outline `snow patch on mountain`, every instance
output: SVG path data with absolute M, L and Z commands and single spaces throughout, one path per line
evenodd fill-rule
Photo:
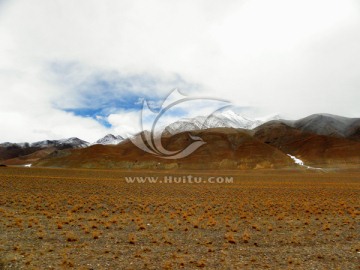
M 303 161 L 297 158 L 296 157 L 289 154 L 288 155 L 289 157 L 294 160 L 294 163 L 301 166 L 305 166 Z
M 287 154 L 290 158 L 294 160 L 294 163 L 300 166 L 306 167 L 308 169 L 316 170 L 320 170 L 324 172 L 325 172 L 324 169 L 320 168 L 313 167 L 306 165 L 305 165 L 303 161 L 297 158 L 296 157 L 289 154 Z

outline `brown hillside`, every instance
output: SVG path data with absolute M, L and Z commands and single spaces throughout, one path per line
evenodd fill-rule
M 192 141 L 189 134 L 201 137 L 206 143 L 190 155 L 184 158 L 175 160 L 167 159 L 163 159 L 147 153 L 138 148 L 129 140 L 115 146 L 96 145 L 83 149 L 76 149 L 57 151 L 33 165 L 40 166 L 63 167 L 104 168 L 129 168 L 138 169 L 145 168 L 150 169 L 154 168 L 169 169 L 185 168 L 192 169 L 250 169 L 267 168 L 288 167 L 293 166 L 292 160 L 282 152 L 270 145 L 265 144 L 243 131 L 229 128 L 218 128 L 205 130 L 180 133 L 172 136 L 166 136 L 162 138 L 162 142 L 165 149 L 170 150 L 178 150 L 186 148 Z

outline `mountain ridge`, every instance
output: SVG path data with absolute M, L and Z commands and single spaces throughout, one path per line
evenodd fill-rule
M 269 116 L 271 117 L 251 119 L 247 117 L 240 115 L 236 113 L 231 110 L 226 110 L 224 111 L 216 112 L 208 116 L 199 116 L 192 118 L 187 118 L 181 119 L 165 127 L 164 131 L 173 134 L 179 133 L 185 131 L 200 130 L 212 128 L 219 128 L 223 127 L 236 128 L 246 129 L 250 130 L 268 121 L 272 120 L 276 120 L 280 119 L 280 115 Z

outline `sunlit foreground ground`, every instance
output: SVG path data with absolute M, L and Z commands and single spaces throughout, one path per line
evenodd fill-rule
M 134 172 L 86 170 L 66 170 L 23 168 L 0 168 L 0 269 L 179 269 L 205 268 L 212 269 L 359 269 L 360 261 L 359 217 L 360 209 L 360 172 L 326 173 L 311 173 L 283 171 L 231 172 L 220 174 L 216 172 L 177 172 L 180 176 L 189 175 L 205 178 L 209 176 L 234 176 L 234 182 L 218 184 L 204 183 L 198 184 L 126 183 L 124 176 L 156 176 L 162 178 L 177 173 Z

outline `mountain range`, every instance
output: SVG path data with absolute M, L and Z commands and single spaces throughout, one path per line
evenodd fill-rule
M 48 140 L 40 141 L 32 143 L 14 143 L 6 142 L 0 144 L 0 163 L 10 165 L 21 165 L 30 164 L 40 159 L 45 157 L 54 151 L 58 151 L 68 149 L 72 149 L 85 148 L 95 144 L 108 145 L 114 145 L 119 143 L 124 140 L 121 136 L 116 136 L 109 134 L 98 140 L 92 144 L 78 138 L 74 137 L 66 139 L 56 140 Z
M 264 119 L 250 119 L 230 111 L 213 114 L 209 117 L 198 117 L 180 120 L 166 127 L 162 137 L 162 145 L 169 150 L 180 150 L 186 148 L 192 141 L 191 136 L 196 136 L 206 143 L 186 158 L 175 160 L 165 160 L 144 152 L 135 146 L 130 139 L 109 134 L 92 144 L 76 138 L 56 141 L 45 141 L 33 143 L 14 144 L 8 143 L 0 144 L 0 163 L 8 165 L 16 165 L 33 164 L 33 166 L 103 168 L 141 168 L 152 169 L 156 168 L 233 169 L 288 168 L 292 167 L 317 168 L 331 168 L 360 167 L 360 118 L 349 118 L 327 114 L 316 114 L 297 120 L 284 120 L 275 115 Z M 134 136 L 142 136 L 141 133 Z

